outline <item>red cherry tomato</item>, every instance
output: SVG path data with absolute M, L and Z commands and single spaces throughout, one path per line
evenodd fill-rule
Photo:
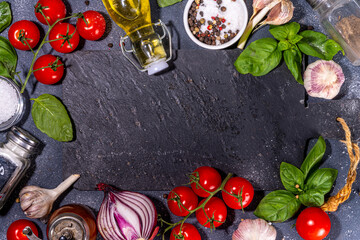
M 197 207 L 198 203 L 198 196 L 193 192 L 191 188 L 183 186 L 182 186 L 174 188 L 170 193 L 169 193 L 167 201 L 168 205 L 169 208 L 172 213 L 177 216 L 185 216 L 189 214 L 189 212 L 185 209 L 191 210 L 195 209 Z M 177 200 L 178 200 L 182 203 L 180 205 Z
M 201 240 L 201 237 L 196 227 L 191 224 L 187 223 L 184 223 L 182 226 L 181 232 L 180 230 L 181 224 L 177 225 L 171 232 L 170 236 L 170 240 L 180 240 L 178 239 L 187 240 Z
M 73 51 L 77 48 L 80 39 L 79 35 L 74 26 L 68 23 L 57 23 L 51 30 L 49 34 L 50 46 L 51 44 L 52 48 L 59 52 L 64 53 L 69 53 Z
M 227 215 L 227 208 L 223 201 L 220 199 L 216 197 L 212 197 L 205 205 L 204 209 L 200 209 L 196 211 L 196 217 L 199 223 L 204 226 L 208 228 L 215 228 L 221 225 L 225 222 Z M 203 199 L 199 204 L 200 205 L 207 199 Z
M 44 84 L 53 84 L 61 80 L 62 77 L 64 72 L 64 66 L 60 59 L 52 55 L 48 54 L 49 55 L 44 55 L 40 57 L 36 60 L 34 65 L 33 68 L 34 70 L 39 69 L 41 69 L 36 71 L 34 73 L 35 78 L 40 82 Z M 48 68 L 43 68 L 46 67 Z
M 30 50 L 30 47 L 35 48 L 38 43 L 40 39 L 40 32 L 38 28 L 33 22 L 26 20 L 21 20 L 11 25 L 8 32 L 8 38 L 13 47 L 14 47 L 20 50 Z M 25 43 L 27 42 L 28 44 Z
M 200 186 L 202 186 L 205 190 L 212 192 L 219 188 L 221 184 L 221 177 L 217 170 L 211 167 L 205 166 L 196 169 L 192 174 L 194 179 L 198 180 L 198 183 L 194 182 L 191 185 L 191 186 L 193 190 L 198 196 L 203 197 L 208 197 L 210 194 L 202 189 Z M 200 185 L 199 187 L 198 185 L 199 183 Z
M 37 236 L 39 236 L 38 231 L 36 225 L 32 222 L 28 220 L 24 219 L 19 219 L 21 220 L 14 221 L 9 227 L 7 231 L 7 240 L 28 240 L 28 237 L 22 233 L 22 232 L 26 226 L 30 227 L 33 233 Z
M 85 39 L 94 41 L 100 39 L 103 35 L 105 31 L 106 27 L 106 22 L 104 17 L 99 12 L 95 11 L 87 11 L 83 13 L 84 17 L 84 19 L 82 18 L 78 18 L 77 23 L 77 31 L 79 32 L 80 36 L 84 38 Z M 85 18 L 86 22 L 84 20 Z
M 225 193 L 223 190 L 222 195 L 223 199 L 227 206 L 234 209 L 241 209 L 247 207 L 251 202 L 253 198 L 254 194 L 254 190 L 252 184 L 247 180 L 243 178 L 239 177 L 234 177 L 230 179 L 229 179 L 225 185 L 224 187 Z M 239 197 L 236 197 L 229 194 L 234 194 L 238 196 Z
M 296 222 L 296 228 L 298 233 L 303 239 L 308 240 L 319 240 L 323 239 L 327 236 L 330 231 L 331 227 L 331 222 L 329 217 L 322 209 L 315 207 L 309 207 L 302 211 L 299 215 Z
M 40 14 L 40 9 L 41 9 L 46 17 L 46 18 L 50 25 L 54 24 L 57 19 L 61 19 L 65 17 L 66 15 L 66 7 L 62 0 L 39 0 L 35 6 L 35 15 L 38 20 L 42 23 L 46 25 L 47 25 L 47 23 L 45 19 L 41 13 Z

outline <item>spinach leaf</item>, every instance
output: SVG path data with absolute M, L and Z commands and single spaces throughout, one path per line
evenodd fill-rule
M 305 177 L 301 170 L 294 166 L 288 163 L 284 162 L 282 162 L 280 166 L 280 174 L 281 180 L 286 190 L 287 190 L 295 194 L 299 194 L 299 193 L 304 186 Z M 298 187 L 295 186 L 298 185 Z
M 343 55 L 345 54 L 343 49 L 338 43 L 331 39 L 328 39 L 327 36 L 321 33 L 309 30 L 307 30 L 299 33 L 303 37 L 297 44 L 300 50 L 307 55 L 308 55 L 320 58 L 326 60 L 331 60 L 335 54 L 339 51 L 342 51 Z
M 182 1 L 183 0 L 157 0 L 157 2 L 160 8 L 161 7 L 166 7 Z
M 46 134 L 50 137 L 58 141 L 71 141 L 73 138 L 73 129 L 71 121 L 66 109 L 62 103 L 55 97 L 49 94 L 44 94 L 35 99 L 30 99 L 35 101 L 34 102 L 31 113 L 35 124 L 37 128 Z
M 263 198 L 256 209 L 254 213 L 257 217 L 262 218 L 268 221 L 277 222 L 282 222 L 287 220 L 293 216 L 299 209 L 302 203 L 295 197 L 295 195 L 288 191 L 284 190 L 278 190 L 270 193 Z
M 9 3 L 4 1 L 5 2 L 0 2 L 0 32 L 2 32 L 10 25 L 12 20 L 12 16 L 10 7 Z
M 16 52 L 14 48 L 10 43 L 9 40 L 1 36 L 0 37 L 0 75 L 6 77 L 11 78 L 13 79 L 15 72 L 18 58 Z
M 317 190 L 313 189 L 309 190 L 300 195 L 299 194 L 299 199 L 302 204 L 309 207 L 318 207 L 324 204 L 324 194 Z
M 255 76 L 262 76 L 268 73 L 276 67 L 280 63 L 282 56 L 282 52 L 278 48 L 278 44 L 276 40 L 271 38 L 265 38 L 254 41 L 250 44 L 240 55 L 237 59 L 234 64 L 236 68 L 241 74 L 245 74 L 249 73 Z
M 271 25 L 269 29 L 270 33 L 274 36 L 274 38 L 280 41 L 283 40 L 290 40 L 294 38 L 296 36 L 300 29 L 300 24 L 295 22 L 291 22 L 283 25 Z M 297 39 L 299 38 L 297 37 L 296 37 Z
M 326 148 L 326 144 L 324 139 L 321 135 L 318 140 L 314 146 L 306 157 L 302 164 L 300 169 L 301 169 L 305 176 L 305 180 L 310 171 L 320 162 L 325 152 Z
M 323 169 L 319 169 L 312 174 L 310 176 L 306 181 L 305 190 L 316 190 L 323 194 L 324 194 L 328 193 L 331 189 L 337 177 L 337 175 L 338 171 L 336 169 L 326 168 L 321 168 Z
M 302 55 L 300 51 L 296 45 L 294 45 L 289 49 L 285 50 L 284 53 L 283 52 L 285 62 L 288 68 L 298 83 L 303 85 L 304 83 L 302 77 L 302 73 L 301 69 L 302 65 Z

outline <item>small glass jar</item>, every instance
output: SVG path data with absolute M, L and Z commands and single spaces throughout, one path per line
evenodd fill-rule
M 0 132 L 8 129 L 19 122 L 24 114 L 26 107 L 24 95 L 20 93 L 20 88 L 11 80 L 7 78 L 0 76 Z
M 345 52 L 347 57 L 353 65 L 358 66 L 360 65 L 360 4 L 359 0 L 307 0 L 314 10 L 317 11 L 320 16 L 320 21 L 322 25 L 332 38 L 340 44 L 343 48 Z
M 18 127 L 13 126 L 7 135 L 7 142 L 3 143 L 0 143 L 0 210 L 6 202 L 6 201 L 19 182 L 23 177 L 30 166 L 32 157 L 38 153 L 40 142 L 34 137 L 26 131 Z

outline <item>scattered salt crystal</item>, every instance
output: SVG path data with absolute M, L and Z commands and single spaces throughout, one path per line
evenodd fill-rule
M 19 101 L 17 93 L 15 88 L 11 85 L 5 81 L 0 79 L 0 124 L 10 119 L 15 113 L 18 107 L 18 103 Z

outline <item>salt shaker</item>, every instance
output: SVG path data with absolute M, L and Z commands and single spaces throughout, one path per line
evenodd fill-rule
M 19 127 L 14 126 L 7 134 L 7 142 L 3 143 L 0 143 L 0 210 L 6 202 L 6 201 L 19 182 L 23 177 L 30 166 L 32 157 L 37 154 L 40 146 L 40 142 L 28 132 L 24 130 Z
M 353 65 L 358 66 L 360 65 L 360 0 L 307 0 L 314 10 L 317 11 L 320 16 L 320 21 L 322 25 L 331 37 L 340 44 L 343 48 L 345 52 L 347 57 Z

